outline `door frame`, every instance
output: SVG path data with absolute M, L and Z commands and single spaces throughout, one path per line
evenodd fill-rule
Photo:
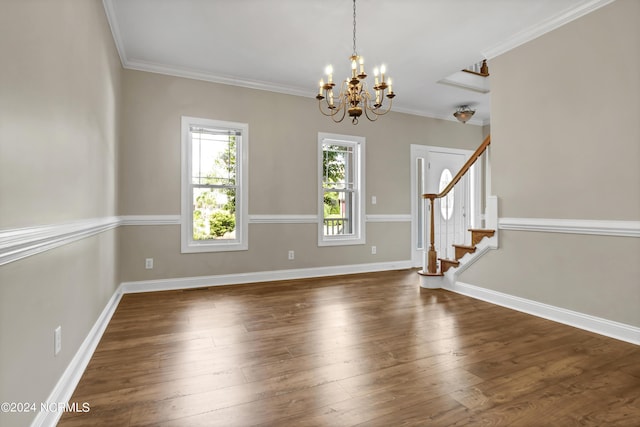
M 424 200 L 418 192 L 417 158 L 422 158 L 424 153 L 430 150 L 454 154 L 463 154 L 466 160 L 475 152 L 471 150 L 428 145 L 411 144 L 410 149 L 410 163 L 411 219 L 411 262 L 413 267 L 423 267 L 424 252 L 417 248 L 418 243 L 419 221 L 419 209 L 424 209 Z M 473 178 L 468 180 L 469 191 L 467 191 L 465 203 L 469 214 L 468 218 L 470 226 L 477 226 L 481 218 L 481 167 L 473 167 Z M 425 247 L 428 243 L 426 236 L 427 229 L 426 218 L 421 231 L 424 232 L 423 241 Z M 455 174 L 459 171 L 451 171 Z

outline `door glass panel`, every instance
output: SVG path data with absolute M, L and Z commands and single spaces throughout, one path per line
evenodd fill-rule
M 424 201 L 422 194 L 426 192 L 423 185 L 424 181 L 424 158 L 417 158 L 416 169 L 416 175 L 417 183 L 416 181 L 417 195 L 418 199 L 417 204 L 418 208 L 417 209 L 417 226 L 418 230 L 417 239 L 417 250 L 422 250 L 424 247 L 423 239 L 424 235 Z
M 441 213 L 442 217 L 445 221 L 450 219 L 453 213 L 455 188 L 453 188 L 445 197 L 441 199 L 440 208 Z M 439 186 L 439 192 L 445 189 L 452 180 L 452 175 L 449 169 L 445 168 L 442 172 L 440 177 Z

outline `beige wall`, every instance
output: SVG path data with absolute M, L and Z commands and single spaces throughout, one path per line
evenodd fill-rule
M 491 60 L 492 98 L 492 190 L 500 199 L 500 217 L 611 220 L 640 220 L 640 81 L 640 2 L 620 0 Z M 640 326 L 640 239 L 510 231 L 500 231 L 500 250 L 487 255 L 459 278 L 464 282 L 631 325 Z
M 0 7 L 0 50 L 4 55 L 0 74 L 0 230 L 114 215 L 176 215 L 180 213 L 180 116 L 185 115 L 249 123 L 250 140 L 249 215 L 316 214 L 316 141 L 318 131 L 366 136 L 367 213 L 375 215 L 410 214 L 409 146 L 418 144 L 475 149 L 488 129 L 392 112 L 377 123 L 335 124 L 318 113 L 315 99 L 291 96 L 121 69 L 99 0 L 4 1 Z M 640 145 L 639 104 L 640 34 L 637 26 L 640 10 L 639 2 L 619 1 L 492 60 L 492 191 L 501 198 L 500 217 L 521 217 L 640 220 Z M 367 246 L 318 248 L 314 224 L 250 224 L 249 251 L 205 254 L 180 254 L 179 226 L 126 226 L 0 267 L 0 401 L 42 401 L 47 397 L 119 282 L 405 260 L 409 260 L 409 223 L 367 223 Z M 461 275 L 464 282 L 640 327 L 639 239 L 500 231 L 501 246 Z M 1 426 L 26 425 L 32 416 L 0 414 Z M 63 326 L 63 351 L 53 357 L 53 328 Z M 155 269 L 144 270 L 145 257 L 155 257 Z M 285 260 L 288 249 L 296 250 L 296 261 Z M 370 255 L 370 245 L 377 245 L 378 255 Z M 370 205 L 370 196 L 377 195 L 378 204 Z
M 120 102 L 120 65 L 101 2 L 97 0 L 24 1 L 11 0 L 0 3 L 0 50 L 2 57 L 0 78 L 0 230 L 60 223 L 83 219 L 116 215 L 118 106 Z M 44 402 L 116 288 L 116 232 L 110 231 L 41 254 L 0 266 L 0 402 Z M 0 414 L 0 426 L 25 426 L 35 414 Z M 53 333 L 58 324 L 62 326 L 62 351 L 56 357 L 53 353 Z
M 125 70 L 123 83 L 124 105 L 119 201 L 120 215 L 176 215 L 180 213 L 180 120 L 182 115 L 249 123 L 249 215 L 315 215 L 317 211 L 317 134 L 323 132 L 366 136 L 366 171 L 367 215 L 410 215 L 410 144 L 419 144 L 474 149 L 482 142 L 482 127 L 392 112 L 373 124 L 364 119 L 355 127 L 348 120 L 337 125 L 319 113 L 311 88 L 309 98 L 293 96 L 136 71 Z M 367 246 L 317 247 L 317 228 L 312 224 L 249 224 L 249 250 L 241 252 L 197 254 L 180 254 L 179 226 L 127 226 L 120 229 L 120 281 L 129 281 L 367 263 L 410 260 L 410 222 L 367 223 Z M 148 257 L 154 257 L 154 270 L 144 270 L 144 260 Z M 296 250 L 296 260 L 287 261 L 288 249 Z M 371 255 L 370 245 L 377 245 L 378 255 Z M 370 204 L 372 194 L 377 197 L 377 205 Z

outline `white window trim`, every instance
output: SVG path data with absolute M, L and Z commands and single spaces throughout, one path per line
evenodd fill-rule
M 364 245 L 366 242 L 365 224 L 366 214 L 365 209 L 366 205 L 365 200 L 365 146 L 366 138 L 357 136 L 326 133 L 318 132 L 317 154 L 318 164 L 318 182 L 317 186 L 318 190 L 318 246 Z M 324 201 L 323 178 L 323 143 L 331 141 L 343 145 L 353 145 L 356 149 L 354 155 L 356 172 L 355 179 L 356 187 L 358 191 L 354 207 L 355 231 L 353 235 L 327 236 L 324 235 Z
M 182 116 L 181 125 L 181 253 L 190 253 L 230 251 L 248 250 L 248 153 L 249 137 L 248 124 Z M 236 178 L 239 182 L 236 196 L 239 206 L 235 207 L 238 215 L 236 226 L 236 237 L 233 241 L 223 240 L 193 241 L 193 223 L 191 183 L 191 156 L 190 125 L 199 125 L 206 127 L 226 128 L 240 130 L 242 134 L 240 147 L 237 154 L 236 163 L 237 170 Z

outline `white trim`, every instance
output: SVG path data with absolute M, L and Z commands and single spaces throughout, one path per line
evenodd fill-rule
M 16 229 L 0 230 L 0 265 L 2 265 L 64 245 L 117 227 L 119 223 L 119 217 L 103 217 L 56 224 L 36 226 Z
M 110 321 L 122 297 L 122 286 L 119 286 L 110 299 L 62 375 L 59 379 L 46 401 L 56 407 L 60 403 L 69 401 L 82 376 Z M 44 412 L 39 412 L 31 424 L 31 427 L 50 426 L 55 426 L 59 420 L 63 412 L 61 411 L 46 411 Z
M 115 45 L 119 55 L 122 66 L 124 67 L 127 62 L 124 44 L 122 40 L 121 33 L 116 16 L 115 8 L 113 0 L 103 0 L 102 2 L 110 29 L 112 34 Z
M 125 226 L 136 225 L 181 225 L 181 215 L 128 215 L 120 217 L 121 221 L 121 225 Z
M 411 222 L 412 219 L 411 214 L 372 214 L 370 215 L 366 215 L 366 222 L 376 223 L 399 222 Z
M 539 24 L 521 31 L 509 39 L 494 46 L 483 52 L 484 58 L 491 59 L 503 54 L 519 46 L 547 33 L 613 2 L 615 0 L 590 0 L 581 5 L 570 7 L 556 15 Z
M 304 97 L 309 98 L 309 90 L 305 89 L 301 89 L 285 85 L 263 81 L 240 78 L 236 76 L 231 76 L 216 74 L 209 72 L 181 67 L 169 66 L 141 60 L 127 60 L 123 62 L 123 68 L 154 73 L 203 81 L 252 89 Z
M 120 226 L 173 225 L 180 225 L 180 215 L 129 215 L 118 217 L 107 217 L 63 223 L 13 229 L 0 230 L 0 265 L 2 265 L 28 257 Z M 592 220 L 529 218 L 500 218 L 498 226 L 500 230 L 543 232 L 629 237 L 640 237 L 640 221 Z M 275 224 L 314 223 L 318 221 L 318 215 L 249 215 L 250 223 Z M 411 222 L 411 215 L 401 214 L 366 215 L 366 222 L 371 223 L 402 222 Z
M 249 125 L 245 123 L 232 122 L 186 116 L 181 116 L 181 234 L 181 253 L 194 253 L 248 250 L 248 192 L 249 184 L 248 165 L 249 143 Z M 192 148 L 192 134 L 191 129 L 192 125 L 236 131 L 240 133 L 239 143 L 236 143 L 236 214 L 235 239 L 205 240 L 193 240 L 193 220 Z
M 181 225 L 181 215 L 125 215 L 118 217 L 107 217 L 63 223 L 12 229 L 0 230 L 0 265 L 2 265 L 44 252 L 75 241 L 121 226 L 138 226 Z M 258 224 L 316 224 L 318 220 L 318 215 L 294 214 L 279 214 L 275 215 L 249 215 L 249 223 Z M 391 215 L 370 215 L 366 216 L 366 222 L 410 222 L 410 215 Z
M 311 268 L 253 272 L 221 275 L 179 278 L 129 282 L 121 283 L 123 293 L 132 293 L 184 289 L 215 286 L 229 285 L 276 281 L 341 275 L 405 269 L 412 268 L 409 260 L 350 265 L 331 266 Z
M 499 218 L 498 225 L 499 229 L 504 230 L 529 231 L 596 235 L 630 237 L 640 237 L 640 221 L 597 220 L 563 219 L 535 218 Z
M 317 198 L 318 218 L 317 226 L 318 240 L 318 246 L 362 245 L 366 243 L 366 203 L 365 199 L 366 191 L 366 138 L 361 136 L 335 134 L 322 132 L 318 132 L 317 141 L 317 188 L 318 194 Z M 353 184 L 355 196 L 353 203 L 353 215 L 352 222 L 354 230 L 352 235 L 324 236 L 324 206 L 323 165 L 324 143 L 353 147 Z
M 606 336 L 635 344 L 640 346 L 640 328 L 633 326 L 597 317 L 515 296 L 460 282 L 451 285 L 445 282 L 443 288 L 457 293 L 498 305 L 561 323 Z
M 310 223 L 316 224 L 318 220 L 318 215 L 294 214 L 290 215 L 284 214 L 269 215 L 265 214 L 264 215 L 249 215 L 249 223 L 264 224 L 287 224 Z

